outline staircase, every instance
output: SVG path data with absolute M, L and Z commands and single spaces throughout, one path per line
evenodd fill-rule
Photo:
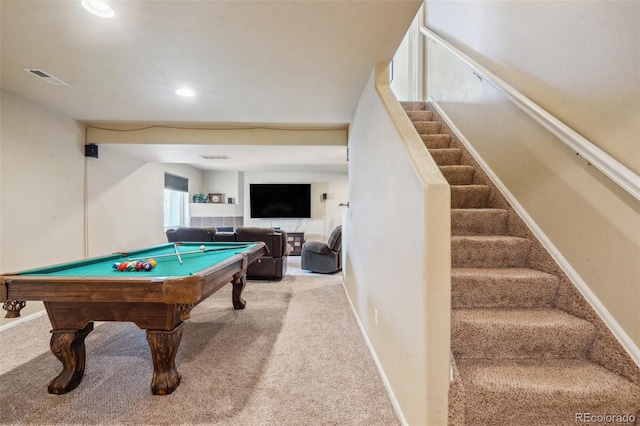
M 427 102 L 402 102 L 403 107 L 436 163 L 451 186 L 452 329 L 451 334 L 454 375 L 449 401 L 449 425 L 573 425 L 586 422 L 587 416 L 618 415 L 622 417 L 602 417 L 600 424 L 640 424 L 640 370 L 577 290 L 555 263 L 460 142 Z

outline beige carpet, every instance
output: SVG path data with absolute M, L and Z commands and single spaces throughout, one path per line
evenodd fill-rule
M 640 370 L 515 212 L 463 145 L 455 136 L 430 104 L 412 102 L 403 104 L 418 133 L 451 187 L 452 327 L 451 338 L 455 380 L 450 390 L 449 409 L 449 425 L 573 425 L 588 412 L 596 418 L 590 424 L 640 424 Z
M 231 289 L 226 287 L 195 308 L 186 326 L 177 359 L 177 367 L 182 376 L 181 384 L 173 394 L 166 396 L 153 396 L 149 388 L 152 372 L 152 362 L 144 331 L 129 323 L 102 323 L 87 337 L 87 367 L 83 381 L 76 390 L 61 396 L 49 395 L 46 389 L 47 382 L 59 373 L 61 364 L 49 351 L 49 322 L 45 316 L 4 331 L 0 338 L 0 424 L 79 425 L 389 425 L 400 424 L 352 313 L 342 286 L 340 274 L 327 276 L 302 272 L 299 268 L 299 258 L 291 258 L 288 276 L 280 282 L 250 281 L 244 293 L 248 308 L 235 312 L 231 305 Z

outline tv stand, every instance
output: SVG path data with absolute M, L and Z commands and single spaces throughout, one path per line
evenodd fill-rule
M 291 252 L 288 254 L 291 256 L 301 256 L 302 245 L 304 244 L 304 232 L 287 232 L 287 237 L 288 243 L 291 247 Z

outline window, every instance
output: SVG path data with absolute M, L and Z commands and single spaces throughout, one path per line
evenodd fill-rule
M 188 207 L 188 193 L 165 189 L 164 192 L 164 227 L 167 228 L 182 226 L 186 225 L 186 219 L 188 215 L 187 211 Z
M 178 176 L 165 173 L 164 206 L 164 227 L 167 228 L 183 226 L 187 225 L 187 221 L 189 216 L 188 211 L 188 179 Z

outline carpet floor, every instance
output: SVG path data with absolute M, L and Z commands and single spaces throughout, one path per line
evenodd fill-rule
M 67 425 L 396 425 L 400 423 L 352 312 L 341 283 L 341 275 L 318 275 L 299 270 L 299 258 L 291 257 L 287 276 L 281 282 L 249 281 L 243 295 L 247 302 L 246 310 L 236 311 L 231 307 L 231 286 L 224 288 L 197 306 L 186 323 L 182 341 L 176 360 L 178 370 L 182 375 L 181 385 L 169 396 L 154 396 L 151 392 L 152 362 L 144 331 L 130 323 L 99 323 L 86 340 L 87 364 L 83 381 L 75 391 L 59 396 L 47 393 L 47 382 L 59 373 L 61 365 L 48 348 L 50 326 L 46 315 L 3 331 L 0 337 L 0 424 Z

